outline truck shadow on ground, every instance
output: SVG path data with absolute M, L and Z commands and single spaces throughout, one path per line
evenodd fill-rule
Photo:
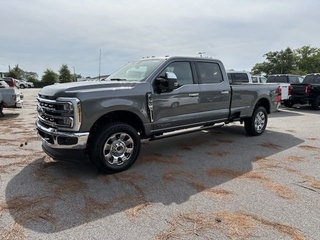
M 6 113 L 4 110 L 3 114 L 5 115 L 1 116 L 0 114 L 0 120 L 4 120 L 18 118 L 20 115 L 20 113 Z
M 242 177 L 253 170 L 253 161 L 259 161 L 285 150 L 301 144 L 302 140 L 290 134 L 276 132 L 267 130 L 261 137 L 245 136 L 243 127 L 231 125 L 230 126 L 202 131 L 151 142 L 143 142 L 140 156 L 132 168 L 125 172 L 112 175 L 103 175 L 90 165 L 74 164 L 50 161 L 45 157 L 35 159 L 32 163 L 23 168 L 8 184 L 6 188 L 6 208 L 17 223 L 34 231 L 46 233 L 58 232 L 85 224 L 118 213 L 123 214 L 123 221 L 129 221 L 136 216 L 137 212 L 145 207 L 150 207 L 154 204 L 160 205 L 181 204 L 187 201 L 196 194 L 211 193 L 213 198 L 222 198 L 233 193 L 224 190 L 222 184 L 234 179 Z

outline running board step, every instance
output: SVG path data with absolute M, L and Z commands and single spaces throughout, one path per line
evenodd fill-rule
M 175 136 L 183 135 L 186 134 L 200 131 L 210 129 L 223 127 L 225 124 L 223 123 L 221 124 L 217 124 L 208 126 L 204 126 L 193 128 L 188 129 L 190 130 L 178 130 L 173 132 L 167 133 L 162 134 L 164 135 L 155 136 L 149 139 L 149 141 L 151 141 L 158 140 Z

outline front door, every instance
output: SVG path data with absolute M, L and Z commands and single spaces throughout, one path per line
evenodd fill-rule
M 194 80 L 194 74 L 192 70 L 190 62 L 186 61 L 177 61 L 169 64 L 161 73 L 158 77 L 163 77 L 166 72 L 173 72 L 177 76 L 178 88 L 177 88 L 170 92 L 162 93 L 157 93 L 153 94 L 153 114 L 154 124 L 153 131 L 165 130 L 169 130 L 178 126 L 189 126 L 198 122 L 199 102 L 199 97 L 200 89 L 198 84 Z

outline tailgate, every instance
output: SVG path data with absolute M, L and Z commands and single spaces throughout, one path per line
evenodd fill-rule
M 291 84 L 291 95 L 305 95 L 307 92 L 307 86 L 310 84 L 306 84 L 300 83 L 302 84 Z

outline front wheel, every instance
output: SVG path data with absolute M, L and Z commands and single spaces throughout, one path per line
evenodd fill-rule
M 140 138 L 137 132 L 134 128 L 127 124 L 119 122 L 115 122 L 107 125 L 98 130 L 98 134 L 94 135 L 89 147 L 89 153 L 91 161 L 97 166 L 100 171 L 107 173 L 115 173 L 123 171 L 128 169 L 136 160 L 139 154 L 140 150 Z
M 261 106 L 257 108 L 254 111 L 252 116 L 244 121 L 245 127 L 246 132 L 250 135 L 255 136 L 261 135 L 265 130 L 267 125 L 268 117 L 266 109 L 263 107 Z
M 313 104 L 311 104 L 313 109 L 315 110 L 319 110 L 320 108 L 320 95 L 316 97 L 316 99 L 311 103 Z
M 20 87 L 22 89 L 26 88 L 25 87 L 25 86 L 21 84 Z

